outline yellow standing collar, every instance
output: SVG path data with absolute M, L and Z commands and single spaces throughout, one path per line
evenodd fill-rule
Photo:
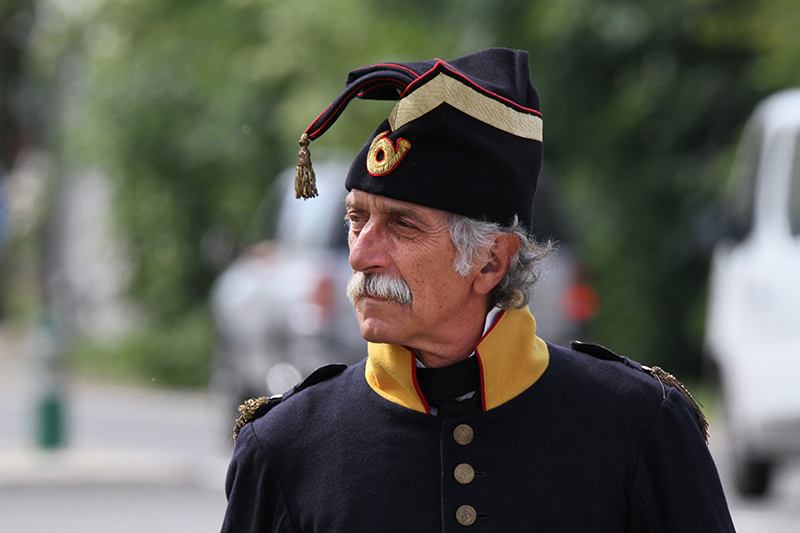
M 536 335 L 536 322 L 527 308 L 504 311 L 494 324 L 478 342 L 475 352 L 480 364 L 481 382 L 481 396 L 484 410 L 495 408 L 517 396 L 536 382 L 544 372 L 549 362 L 549 353 L 546 343 Z M 429 413 L 429 407 L 417 383 L 415 357 L 412 350 L 403 346 L 369 343 L 365 376 L 371 388 L 381 396 L 395 403 L 420 412 Z

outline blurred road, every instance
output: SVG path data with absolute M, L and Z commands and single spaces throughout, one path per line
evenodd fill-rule
M 113 387 L 81 382 L 67 384 L 65 397 L 68 416 L 68 447 L 57 452 L 44 452 L 35 448 L 35 408 L 38 397 L 36 377 L 17 342 L 9 342 L 0 328 L 0 533 L 27 531 L 55 533 L 202 533 L 219 531 L 225 507 L 224 477 L 232 446 L 227 440 L 233 421 L 222 413 L 221 402 L 209 394 L 168 392 L 156 389 Z M 731 488 L 726 490 L 738 533 L 795 533 L 800 531 L 800 464 L 796 463 L 780 471 L 771 497 L 762 501 L 742 501 Z M 711 448 L 719 466 L 724 485 L 730 488 L 723 428 L 712 422 Z
M 725 440 L 725 429 L 721 420 L 712 420 L 710 428 L 710 448 L 718 467 L 736 529 L 738 533 L 800 533 L 800 460 L 785 465 L 776 471 L 774 482 L 768 497 L 761 499 L 746 499 L 739 496 L 733 488 L 729 458 Z
M 64 397 L 68 446 L 61 450 L 47 452 L 36 448 L 36 408 L 40 395 L 37 377 L 25 355 L 24 343 L 2 337 L 4 332 L 0 329 L 0 533 L 25 531 L 59 533 L 185 533 L 219 532 L 225 510 L 224 479 L 232 447 L 227 440 L 234 421 L 224 419 L 217 401 L 210 394 L 169 392 L 156 389 L 113 387 L 81 382 L 66 383 Z

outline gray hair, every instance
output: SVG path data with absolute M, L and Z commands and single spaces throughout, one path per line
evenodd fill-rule
M 481 262 L 488 261 L 495 236 L 499 234 L 512 234 L 518 237 L 521 249 L 513 258 L 508 270 L 493 291 L 491 301 L 492 305 L 505 309 L 525 307 L 532 298 L 534 286 L 539 278 L 542 264 L 553 252 L 554 245 L 552 241 L 539 244 L 520 223 L 516 215 L 510 226 L 503 226 L 497 223 L 478 220 L 461 215 L 448 213 L 448 225 L 451 241 L 456 253 L 453 265 L 454 270 L 462 276 L 467 276 Z

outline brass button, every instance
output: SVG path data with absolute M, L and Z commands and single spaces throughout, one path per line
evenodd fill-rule
M 467 505 L 461 505 L 456 512 L 456 518 L 459 524 L 466 526 L 472 525 L 476 521 L 477 513 L 473 506 Z
M 457 481 L 461 484 L 468 484 L 474 479 L 475 475 L 474 469 L 471 465 L 464 463 L 457 465 L 454 471 L 454 476 Z
M 474 431 L 469 425 L 465 424 L 459 424 L 455 429 L 453 435 L 456 442 L 461 445 L 467 445 L 473 440 L 474 436 Z

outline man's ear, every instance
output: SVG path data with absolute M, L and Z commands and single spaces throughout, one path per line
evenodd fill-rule
M 496 234 L 494 243 L 489 252 L 490 259 L 480 267 L 479 271 L 475 275 L 473 282 L 473 288 L 477 294 L 489 294 L 500 281 L 506 273 L 510 267 L 511 262 L 518 252 L 520 247 L 520 243 L 518 237 L 512 234 Z

